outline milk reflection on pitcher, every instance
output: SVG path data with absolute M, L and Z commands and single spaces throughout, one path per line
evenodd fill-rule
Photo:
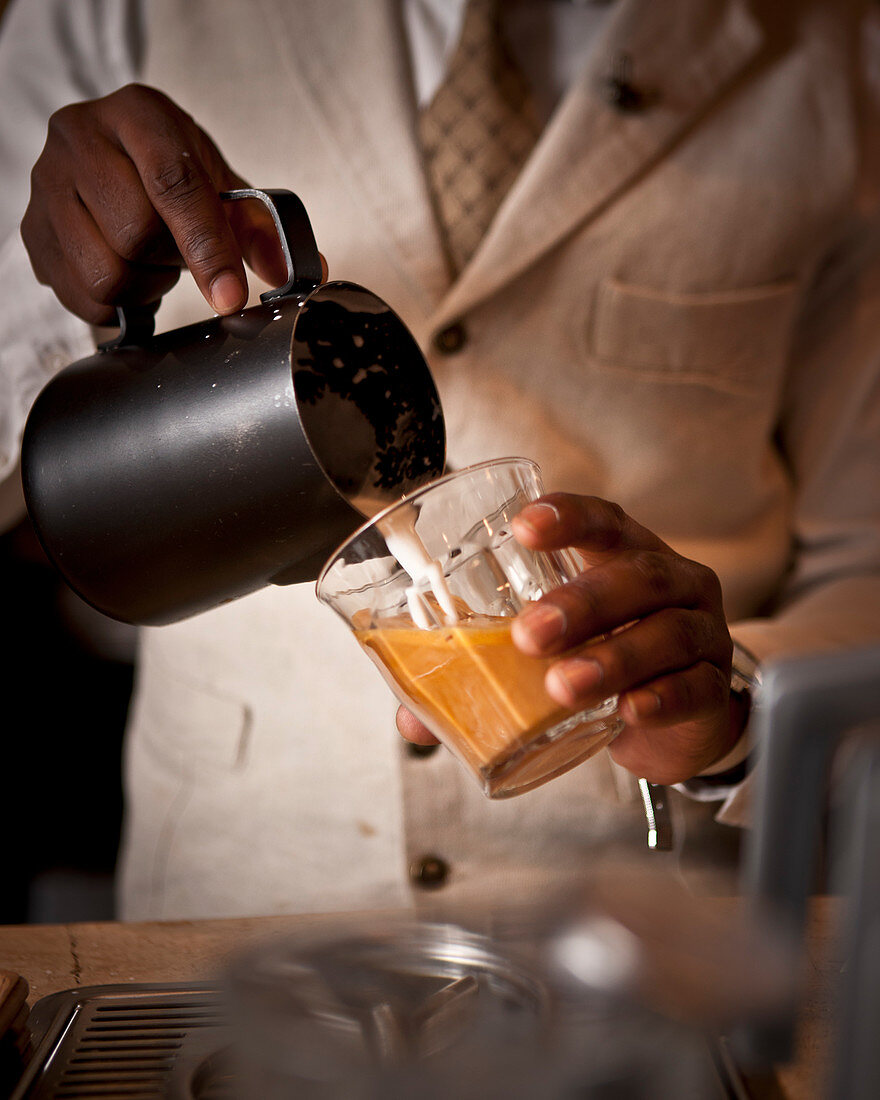
M 512 620 L 525 603 L 574 578 L 584 566 L 570 551 L 538 552 L 525 548 L 513 538 L 511 523 L 516 514 L 544 491 L 538 466 L 527 459 L 509 457 L 472 466 L 431 483 L 380 514 L 346 541 L 326 564 L 317 583 L 317 596 L 342 616 L 395 693 L 458 758 L 490 798 L 504 798 L 530 790 L 581 763 L 610 743 L 622 727 L 615 696 L 596 707 L 574 712 L 559 706 L 544 689 L 544 677 L 553 659 L 529 657 L 516 649 L 511 636 Z

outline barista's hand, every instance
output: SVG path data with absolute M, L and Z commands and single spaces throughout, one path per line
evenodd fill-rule
M 32 194 L 20 231 L 39 281 L 51 287 L 66 307 L 93 325 L 114 322 L 116 304 L 154 305 L 176 283 L 183 263 L 190 269 L 201 292 L 215 311 L 226 315 L 240 309 L 248 298 L 243 258 L 259 276 L 276 286 L 286 280 L 277 237 L 270 216 L 259 201 L 222 203 L 217 192 L 247 185 L 226 163 L 212 141 L 188 115 L 160 92 L 140 85 L 130 85 L 103 98 L 64 107 L 50 118 L 46 144 L 32 172 Z
M 595 498 L 552 493 L 524 509 L 513 522 L 514 535 L 527 547 L 545 550 L 576 548 L 588 566 L 578 578 L 523 610 L 513 625 L 513 640 L 524 653 L 542 656 L 557 655 L 598 635 L 607 635 L 579 656 L 563 656 L 548 670 L 545 685 L 550 695 L 568 709 L 594 705 L 611 694 L 618 694 L 625 728 L 609 748 L 615 760 L 635 774 L 657 783 L 679 782 L 697 775 L 727 753 L 739 738 L 741 719 L 730 700 L 731 642 L 724 615 L 719 580 L 710 569 L 682 557 L 611 503 Z M 433 738 L 411 713 L 400 708 L 397 727 L 408 740 L 429 744 Z

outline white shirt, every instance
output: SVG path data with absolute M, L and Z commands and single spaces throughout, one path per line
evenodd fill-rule
M 515 0 L 502 5 L 502 26 L 510 48 L 530 82 L 540 114 L 546 120 L 583 65 L 608 11 L 608 3 L 565 0 Z M 442 81 L 446 66 L 459 36 L 466 0 L 404 0 L 403 12 L 410 50 L 417 104 L 426 106 Z

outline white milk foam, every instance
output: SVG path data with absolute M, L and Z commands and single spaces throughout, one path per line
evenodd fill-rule
M 439 562 L 431 559 L 424 545 L 415 530 L 415 523 L 418 513 L 412 505 L 395 509 L 376 524 L 384 537 L 389 550 L 415 583 L 406 589 L 407 606 L 414 622 L 419 628 L 428 629 L 435 625 L 428 615 L 420 589 L 427 583 L 443 612 L 447 623 L 455 623 L 459 617 Z

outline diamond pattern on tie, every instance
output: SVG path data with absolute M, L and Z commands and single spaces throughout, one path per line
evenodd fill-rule
M 461 271 L 479 245 L 501 202 L 538 138 L 540 126 L 526 79 L 513 60 L 499 31 L 498 0 L 468 0 L 459 41 L 451 58 L 445 79 L 429 105 L 420 113 L 419 128 L 427 176 L 453 272 Z

